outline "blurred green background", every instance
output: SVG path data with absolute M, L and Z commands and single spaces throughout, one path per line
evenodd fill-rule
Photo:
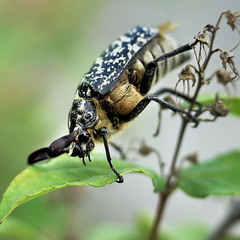
M 91 65 L 93 61 L 110 42 L 128 29 L 138 24 L 157 25 L 170 20 L 180 23 L 181 28 L 177 30 L 176 36 L 181 42 L 185 43 L 206 24 L 215 22 L 221 11 L 228 9 L 236 10 L 237 1 L 187 1 L 162 1 L 158 0 L 152 1 L 135 0 L 131 1 L 120 1 L 100 0 L 96 1 L 78 0 L 9 0 L 0 2 L 0 133 L 0 194 L 3 194 L 13 177 L 26 167 L 26 160 L 29 153 L 38 148 L 47 145 L 54 139 L 68 132 L 67 125 L 67 116 L 78 82 Z M 39 229 L 46 239 L 73 239 L 92 227 L 88 226 L 96 215 L 87 209 L 92 207 L 86 203 L 86 199 L 81 206 L 83 191 L 79 188 L 69 188 L 69 189 L 50 194 L 22 206 L 12 214 L 23 222 L 13 222 L 13 226 L 22 226 L 23 234 L 17 233 L 19 239 L 29 239 L 27 233 L 35 234 Z M 92 190 L 97 192 L 91 203 L 97 205 L 98 202 L 105 203 L 104 194 L 109 199 L 109 187 L 102 190 Z M 8 226 L 3 224 L 0 231 Z M 138 129 L 133 128 L 133 132 L 138 133 Z M 79 214 L 74 214 L 77 207 Z M 120 193 L 124 194 L 121 185 Z M 232 44 L 237 42 L 231 38 Z M 97 214 L 98 221 L 102 217 Z M 151 189 L 145 194 L 151 194 Z M 104 207 L 106 217 L 107 207 Z M 14 239 L 12 235 L 9 239 Z M 113 211 L 110 215 L 114 215 Z
M 75 90 L 80 79 L 95 56 L 94 52 L 100 40 L 93 41 L 89 44 L 91 29 L 95 22 L 94 14 L 103 6 L 101 1 L 39 1 L 18 0 L 14 1 L 0 1 L 0 79 L 1 83 L 0 92 L 1 99 L 0 104 L 0 126 L 1 130 L 0 139 L 1 158 L 0 156 L 1 181 L 0 190 L 1 196 L 14 176 L 26 167 L 26 160 L 29 153 L 37 148 L 47 145 L 56 137 L 68 132 L 67 125 L 67 115 Z M 13 234 L 9 239 L 14 239 L 15 228 L 17 239 L 37 239 L 36 236 L 40 237 L 38 231 L 34 232 L 37 228 L 51 239 L 60 239 L 68 234 L 67 225 L 69 212 L 68 205 L 73 203 L 73 195 L 79 190 L 75 190 L 65 201 L 62 193 L 44 197 L 26 205 L 15 212 L 15 216 L 22 220 L 19 228 L 17 223 L 13 222 L 11 228 L 11 219 L 8 223 Z M 9 227 L 4 223 L 0 231 L 4 231 Z M 54 198 L 61 196 L 57 201 L 59 205 L 54 203 Z M 23 220 L 26 224 L 21 226 Z
M 73 95 L 80 78 L 88 67 L 97 44 L 90 46 L 87 41 L 89 40 L 89 30 L 94 23 L 94 12 L 98 9 L 100 1 L 93 3 L 89 3 L 86 1 L 72 1 L 68 2 L 60 0 L 61 1 L 1 1 L 0 6 L 0 44 L 1 108 L 1 162 L 2 176 L 1 193 L 3 193 L 4 189 L 13 176 L 26 166 L 25 160 L 28 153 L 36 148 L 36 146 L 43 145 L 51 141 L 55 133 L 58 137 L 63 132 L 67 133 L 67 125 L 66 127 L 68 109 L 71 105 Z M 89 16 L 90 11 L 93 16 Z M 62 128 L 61 132 L 58 131 Z

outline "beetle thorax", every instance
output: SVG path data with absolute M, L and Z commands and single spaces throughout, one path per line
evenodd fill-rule
M 98 116 L 95 104 L 93 100 L 79 99 L 75 99 L 73 102 L 72 107 L 69 114 L 69 127 L 70 133 L 76 127 L 78 127 L 82 129 L 86 129 L 93 128 L 95 124 L 96 124 L 98 120 Z

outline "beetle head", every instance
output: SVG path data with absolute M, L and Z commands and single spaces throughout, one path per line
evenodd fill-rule
M 76 156 L 81 157 L 84 162 L 84 157 L 87 156 L 90 160 L 90 154 L 89 156 L 90 151 L 94 148 L 94 144 L 90 135 L 88 132 L 77 127 L 74 131 L 67 135 L 59 138 L 52 142 L 49 147 L 42 148 L 30 154 L 28 158 L 28 163 L 31 164 L 47 159 L 53 158 L 65 153 L 69 152 L 70 157 L 71 156 Z
M 72 107 L 69 113 L 69 129 L 71 133 L 75 128 L 76 127 L 83 129 L 91 128 L 96 124 L 97 120 L 97 113 L 95 104 L 93 100 L 78 99 L 74 99 Z
M 73 105 L 70 111 L 69 116 L 69 126 L 70 134 L 69 134 L 58 139 L 51 143 L 49 147 L 42 148 L 34 152 L 29 156 L 28 161 L 29 164 L 32 164 L 36 162 L 51 158 L 56 157 L 64 153 L 69 152 L 71 156 L 77 156 L 83 158 L 86 156 L 90 159 L 89 155 L 90 151 L 94 148 L 94 144 L 90 134 L 86 129 L 91 129 L 96 124 L 97 120 L 97 114 L 95 104 L 93 100 L 80 100 L 76 99 L 78 100 L 74 100 Z
M 79 128 L 74 131 L 74 132 L 77 131 L 77 134 L 73 142 L 71 143 L 69 151 L 69 155 L 72 156 L 76 156 L 80 157 L 84 159 L 85 156 L 89 156 L 90 151 L 94 148 L 94 143 L 89 133 L 86 131 Z

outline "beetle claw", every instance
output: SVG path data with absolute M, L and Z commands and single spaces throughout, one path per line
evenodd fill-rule
M 118 176 L 118 180 L 115 182 L 119 183 L 123 183 L 124 181 L 123 176 L 119 174 L 120 175 L 116 175 Z
M 84 156 L 82 157 L 82 161 L 84 165 L 85 167 L 86 165 L 86 164 Z

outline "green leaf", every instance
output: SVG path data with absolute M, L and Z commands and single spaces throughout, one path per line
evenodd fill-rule
M 1 227 L 0 236 L 1 239 L 5 237 L 6 237 L 9 239 L 25 240 L 29 240 L 36 239 L 34 240 L 42 239 L 40 240 L 47 239 L 38 229 L 36 229 L 30 225 L 16 218 L 11 217 L 7 220 L 9 221 L 4 222 Z
M 192 196 L 201 198 L 205 197 L 209 195 L 240 195 L 240 179 L 239 175 L 240 165 L 240 150 L 236 150 L 220 155 L 216 156 L 209 160 L 182 170 L 179 175 L 178 184 L 180 188 L 188 194 Z
M 97 154 L 92 155 L 93 163 L 88 163 L 85 167 L 78 158 L 60 157 L 47 162 L 46 161 L 39 164 L 33 165 L 28 167 L 17 176 L 13 180 L 4 194 L 0 207 L 0 219 L 2 221 L 18 206 L 30 200 L 54 190 L 69 186 L 76 185 L 80 186 L 84 185 L 88 185 L 96 187 L 100 187 L 115 182 L 117 179 L 116 175 L 112 172 L 105 158 L 105 156 Z M 113 160 L 115 168 L 122 174 L 135 172 L 142 173 L 150 177 L 156 189 L 159 190 L 163 180 L 161 180 L 157 173 L 152 170 L 125 161 L 117 160 Z
M 229 96 L 225 95 L 219 95 L 220 98 L 224 100 L 224 104 L 228 107 L 229 107 L 229 113 L 234 115 L 240 117 L 240 98 L 238 97 Z M 204 105 L 214 104 L 215 103 L 216 95 L 214 94 L 203 94 L 199 96 L 197 100 L 203 104 Z

